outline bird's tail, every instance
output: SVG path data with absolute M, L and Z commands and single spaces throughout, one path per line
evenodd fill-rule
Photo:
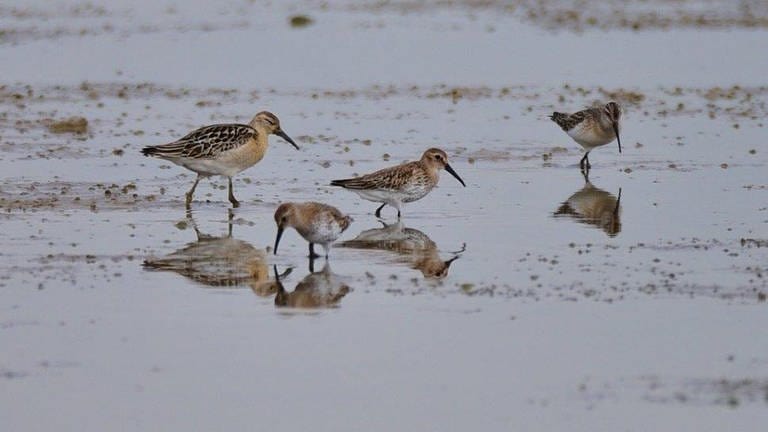
M 147 146 L 142 149 L 141 152 L 144 156 L 153 156 L 158 154 L 159 150 L 155 147 L 151 146 Z
M 575 212 L 573 208 L 566 202 L 560 206 L 554 214 L 555 215 L 570 215 L 575 214 Z
M 171 158 L 183 156 L 185 155 L 187 143 L 184 141 L 177 141 L 172 143 L 145 147 L 140 152 L 146 156 L 154 156 L 164 158 Z
M 556 123 L 560 124 L 562 122 L 567 119 L 568 115 L 564 113 L 557 112 L 553 112 L 551 116 L 549 118 Z

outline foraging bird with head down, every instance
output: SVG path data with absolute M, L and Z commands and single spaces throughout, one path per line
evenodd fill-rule
M 424 152 L 420 160 L 408 162 L 397 166 L 387 168 L 362 176 L 348 179 L 334 180 L 329 184 L 333 186 L 339 186 L 357 193 L 363 199 L 383 204 L 374 212 L 377 217 L 381 217 L 381 211 L 385 205 L 389 205 L 397 209 L 398 218 L 400 218 L 402 204 L 419 200 L 428 194 L 437 184 L 439 180 L 439 170 L 444 169 L 454 177 L 466 188 L 465 183 L 448 163 L 448 156 L 443 150 L 436 148 L 430 148 Z
M 194 192 L 201 178 L 217 175 L 227 177 L 228 181 L 228 198 L 234 207 L 239 207 L 239 202 L 233 195 L 232 177 L 259 162 L 265 155 L 268 144 L 268 135 L 273 134 L 280 136 L 298 150 L 299 148 L 295 143 L 281 128 L 279 119 L 271 112 L 263 111 L 254 116 L 249 124 L 217 124 L 202 127 L 171 143 L 143 148 L 142 154 L 167 160 L 197 173 L 195 181 L 186 195 L 185 206 L 190 208 Z
M 296 203 L 288 202 L 280 205 L 275 212 L 274 217 L 277 227 L 277 234 L 273 253 L 277 254 L 279 243 L 286 228 L 293 227 L 309 244 L 309 258 L 313 259 L 319 256 L 314 251 L 314 243 L 320 244 L 324 248 L 326 260 L 328 257 L 331 244 L 349 227 L 353 220 L 350 216 L 344 215 L 336 208 L 325 204 L 314 202 Z
M 555 112 L 549 118 L 559 125 L 566 133 L 587 151 L 580 161 L 580 169 L 588 171 L 591 167 L 588 157 L 590 152 L 595 148 L 605 145 L 616 139 L 618 144 L 619 152 L 621 154 L 621 144 L 619 134 L 620 129 L 621 107 L 615 102 L 609 102 L 605 106 L 586 109 L 572 114 Z

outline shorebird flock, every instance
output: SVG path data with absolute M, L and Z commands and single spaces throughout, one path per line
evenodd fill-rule
M 241 204 L 234 196 L 232 177 L 261 161 L 266 153 L 270 133 L 279 136 L 298 150 L 298 146 L 282 129 L 278 117 L 270 112 L 262 111 L 255 115 L 249 124 L 216 124 L 202 127 L 171 143 L 146 147 L 141 150 L 142 154 L 167 160 L 195 172 L 197 176 L 190 190 L 186 193 L 185 206 L 190 210 L 196 188 L 201 178 L 216 176 L 226 177 L 228 181 L 228 199 L 234 208 Z M 437 148 L 429 148 L 417 160 L 386 168 L 354 178 L 333 180 L 329 183 L 356 193 L 363 199 L 382 204 L 373 212 L 377 218 L 381 218 L 381 210 L 388 205 L 397 210 L 397 219 L 401 218 L 403 204 L 423 199 L 438 183 L 440 170 L 445 170 L 466 188 L 465 182 L 451 166 L 446 152 Z M 277 231 L 274 248 L 276 255 L 280 240 L 285 230 L 292 227 L 309 243 L 309 260 L 319 257 L 314 250 L 314 244 L 322 245 L 327 260 L 333 242 L 349 227 L 354 219 L 332 206 L 316 202 L 293 203 L 287 202 L 279 205 L 274 214 Z M 616 102 L 609 102 L 603 106 L 585 109 L 571 114 L 555 112 L 549 117 L 586 151 L 579 164 L 585 179 L 591 168 L 588 156 L 592 150 L 616 140 L 621 154 L 620 130 L 621 108 Z

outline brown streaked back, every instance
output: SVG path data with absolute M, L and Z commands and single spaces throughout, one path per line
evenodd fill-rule
M 414 178 L 423 177 L 428 177 L 421 161 L 412 161 L 396 166 L 382 169 L 375 172 L 354 178 L 335 180 L 331 182 L 331 186 L 338 186 L 355 190 L 372 190 L 377 189 L 396 190 L 400 190 L 406 185 L 412 182 Z

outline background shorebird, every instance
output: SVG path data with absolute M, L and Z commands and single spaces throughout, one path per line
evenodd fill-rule
M 268 134 L 278 135 L 294 146 L 298 150 L 299 148 L 291 138 L 281 129 L 279 119 L 272 113 L 264 111 L 255 115 L 249 124 L 219 124 L 201 127 L 178 140 L 168 144 L 146 147 L 142 149 L 142 154 L 167 160 L 197 173 L 195 181 L 186 195 L 185 206 L 189 208 L 196 188 L 201 178 L 217 175 L 228 177 L 228 198 L 234 207 L 239 207 L 239 202 L 233 195 L 232 177 L 242 171 L 256 164 L 263 158 L 268 146 Z
M 566 133 L 587 151 L 580 161 L 580 169 L 588 171 L 591 167 L 589 163 L 588 156 L 591 150 L 609 143 L 616 139 L 618 143 L 619 153 L 621 153 L 621 145 L 619 135 L 620 126 L 621 108 L 616 102 L 609 102 L 605 106 L 586 109 L 572 114 L 555 112 L 549 118 L 559 125 Z
M 439 170 L 444 169 L 454 177 L 465 187 L 465 183 L 451 167 L 448 162 L 447 154 L 443 150 L 435 148 L 430 148 L 424 152 L 420 160 L 409 162 L 396 166 L 384 169 L 359 177 L 332 181 L 331 186 L 339 186 L 357 193 L 362 198 L 370 201 L 382 203 L 375 212 L 376 217 L 381 217 L 381 211 L 386 204 L 396 208 L 400 218 L 402 204 L 415 201 L 424 197 L 437 185 L 439 178 Z

